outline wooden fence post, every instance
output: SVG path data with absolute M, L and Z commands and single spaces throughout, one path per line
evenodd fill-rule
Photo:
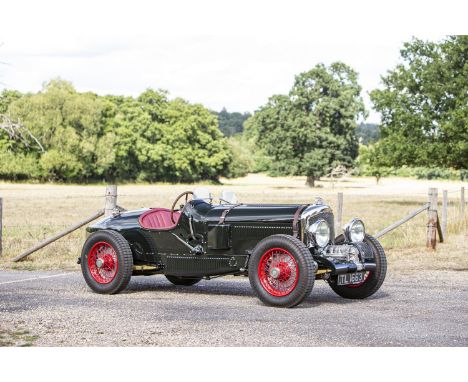
M 460 210 L 461 218 L 463 219 L 465 215 L 465 188 L 463 187 L 461 187 L 461 201 Z
M 341 230 L 342 226 L 342 222 L 343 206 L 343 193 L 341 192 L 338 193 L 337 206 L 337 218 L 336 223 L 337 229 Z M 334 233 L 337 234 L 337 232 Z
M 436 249 L 437 222 L 437 188 L 430 188 L 428 196 L 429 198 L 428 221 L 427 228 L 427 236 L 426 247 L 429 248 Z
M 109 185 L 106 187 L 105 206 L 104 212 L 105 216 L 111 216 L 114 211 L 114 210 L 117 206 L 117 186 L 115 185 Z
M 442 213 L 442 232 L 444 240 L 446 238 L 447 226 L 447 218 L 448 198 L 448 192 L 447 190 L 443 190 L 443 194 Z
M 2 248 L 3 250 L 2 243 L 2 214 L 3 204 L 3 200 L 0 196 L 0 256 L 2 256 Z

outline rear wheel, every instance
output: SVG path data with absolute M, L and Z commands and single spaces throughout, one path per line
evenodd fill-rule
M 180 286 L 190 286 L 194 285 L 200 281 L 201 281 L 201 278 L 186 278 L 168 275 L 165 276 L 172 284 Z
M 133 259 L 131 249 L 126 239 L 121 235 L 114 231 L 99 231 L 92 234 L 86 241 L 83 247 L 81 257 L 81 267 L 84 278 L 89 287 L 95 292 L 103 294 L 114 294 L 119 292 L 127 286 L 130 280 L 133 269 Z
M 378 240 L 372 236 L 366 234 L 364 241 L 372 250 L 376 266 L 376 270 L 371 272 L 371 271 L 366 272 L 363 281 L 354 284 L 346 285 L 337 285 L 337 276 L 330 278 L 329 284 L 333 291 L 342 297 L 352 299 L 363 299 L 368 297 L 377 292 L 383 283 L 386 275 L 387 263 L 385 253 L 383 248 Z M 336 243 L 339 244 L 344 241 L 344 237 L 341 236 L 336 239 Z
M 313 287 L 315 276 L 315 272 L 317 266 L 307 247 L 300 240 L 288 235 L 272 235 L 259 242 L 253 251 L 249 261 L 249 280 L 254 291 L 261 301 L 268 305 L 282 307 L 292 307 L 301 303 L 310 293 Z

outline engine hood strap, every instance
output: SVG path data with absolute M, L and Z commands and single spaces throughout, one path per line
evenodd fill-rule
M 239 203 L 231 206 L 222 212 L 220 219 L 218 223 L 219 224 L 224 224 L 225 219 L 229 212 L 233 210 L 235 208 L 241 205 L 243 203 Z
M 294 215 L 293 220 L 292 226 L 293 232 L 293 237 L 299 238 L 298 234 L 299 228 L 299 220 L 301 212 L 309 205 L 302 205 L 300 206 L 299 206 Z

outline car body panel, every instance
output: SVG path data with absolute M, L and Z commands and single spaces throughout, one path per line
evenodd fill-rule
M 275 234 L 297 235 L 309 248 L 320 268 L 337 272 L 354 271 L 353 264 L 341 265 L 326 259 L 309 243 L 304 227 L 320 219 L 327 221 L 331 231 L 330 246 L 334 241 L 334 221 L 332 209 L 322 202 L 311 204 L 223 204 L 215 205 L 202 200 L 192 200 L 186 204 L 175 227 L 168 229 L 152 229 L 142 228 L 139 222 L 140 216 L 151 209 L 119 212 L 88 227 L 87 231 L 91 233 L 101 230 L 113 230 L 119 232 L 129 242 L 136 265 L 152 265 L 152 272 L 184 277 L 205 277 L 229 274 L 245 274 L 248 264 L 249 257 L 255 247 L 262 239 Z M 297 233 L 293 228 L 297 223 Z
M 123 212 L 104 219 L 88 227 L 90 233 L 105 229 L 114 230 L 122 234 L 130 244 L 136 264 L 152 264 L 160 268 L 167 274 L 179 276 L 203 276 L 237 272 L 245 268 L 249 253 L 261 239 L 274 234 L 293 234 L 292 225 L 294 214 L 301 205 L 214 205 L 201 201 L 190 201 L 183 210 L 177 224 L 172 230 L 165 230 L 145 229 L 140 226 L 139 217 L 150 209 Z M 188 246 L 184 245 L 183 241 L 192 245 L 199 244 L 205 250 L 203 254 L 194 255 Z M 228 209 L 224 224 L 220 224 L 221 215 Z M 196 240 L 191 239 L 190 220 Z

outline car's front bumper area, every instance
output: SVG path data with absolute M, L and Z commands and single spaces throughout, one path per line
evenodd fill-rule
M 323 249 L 314 253 L 314 259 L 318 264 L 320 269 L 325 270 L 332 275 L 365 271 L 375 271 L 377 267 L 371 248 L 366 243 L 348 243 L 340 245 L 330 245 Z
M 331 270 L 331 274 L 333 275 L 347 273 L 352 273 L 360 271 L 375 271 L 376 269 L 376 265 L 377 264 L 373 263 L 366 262 L 362 264 L 362 268 L 357 265 L 358 264 L 352 263 L 339 263 L 337 264 L 330 262 L 329 267 Z

